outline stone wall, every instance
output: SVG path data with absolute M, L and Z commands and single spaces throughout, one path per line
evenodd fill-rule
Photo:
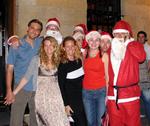
M 128 21 L 131 25 L 133 29 L 134 36 L 136 39 L 136 35 L 138 31 L 143 30 L 148 33 L 148 38 L 150 39 L 150 0 L 122 0 L 122 15 L 124 15 L 124 19 Z M 150 40 L 149 41 L 150 44 Z
M 73 26 L 76 24 L 81 23 L 86 23 L 87 7 L 87 0 L 15 0 L 16 2 L 16 15 L 15 13 L 16 19 L 16 26 L 15 30 L 16 29 L 15 33 L 22 35 L 25 33 L 27 24 L 29 20 L 33 18 L 37 18 L 41 20 L 45 26 L 47 19 L 51 17 L 56 17 L 60 20 L 61 24 L 61 30 L 64 36 L 72 33 Z M 150 39 L 150 27 L 149 29 L 150 21 L 150 0 L 121 0 L 122 6 L 121 4 L 122 15 L 124 16 L 123 18 L 131 24 L 133 31 L 135 39 L 136 37 L 136 33 L 140 30 L 142 30 L 146 31 Z M 42 35 L 45 31 L 45 28 L 42 33 Z
M 87 1 L 85 0 L 16 0 L 16 29 L 15 33 L 19 35 L 20 36 L 24 35 L 26 32 L 27 24 L 31 19 L 36 18 L 40 19 L 43 23 L 44 27 L 49 17 L 50 18 L 54 17 L 58 18 L 61 24 L 61 29 L 62 33 L 64 36 L 69 35 L 72 33 L 73 28 L 75 24 L 82 23 L 86 23 L 86 19 Z M 43 35 L 45 31 L 45 28 L 42 33 Z

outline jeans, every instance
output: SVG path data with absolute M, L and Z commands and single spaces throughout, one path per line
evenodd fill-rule
M 89 126 L 101 126 L 101 119 L 105 112 L 106 107 L 105 105 L 106 89 L 107 88 L 100 88 L 102 89 L 92 90 L 87 90 L 83 89 L 82 94 L 83 92 L 83 102 L 84 106 L 87 119 L 88 125 Z
M 143 102 L 145 109 L 146 115 L 150 123 L 150 88 L 146 89 L 143 89 L 141 93 L 141 98 Z

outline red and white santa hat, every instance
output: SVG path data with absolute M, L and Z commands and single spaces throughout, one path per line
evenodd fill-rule
M 100 32 L 101 36 L 101 40 L 107 38 L 111 41 L 112 39 L 111 35 L 107 32 L 103 31 Z
M 127 21 L 121 20 L 119 21 L 115 24 L 115 25 L 113 29 L 113 34 L 116 33 L 122 33 L 120 32 L 125 33 L 129 33 L 130 37 L 134 36 L 133 35 L 131 28 L 132 27 L 128 24 L 130 23 L 125 22 Z
M 75 32 L 77 30 L 81 30 L 85 35 L 87 32 L 87 28 L 85 24 L 79 24 L 74 27 L 74 31 L 72 32 Z
M 50 25 L 54 25 L 58 27 L 59 30 L 60 28 L 60 23 L 57 18 L 49 18 L 46 24 L 46 28 L 47 27 Z
M 101 39 L 101 36 L 99 32 L 94 30 L 93 30 L 89 32 L 88 32 L 85 37 L 85 38 L 88 43 L 89 39 L 92 39 L 94 37 Z

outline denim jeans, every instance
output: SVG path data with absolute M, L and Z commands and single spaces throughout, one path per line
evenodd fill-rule
M 94 90 L 87 90 L 83 89 L 82 94 L 83 92 L 83 102 L 84 106 L 87 119 L 88 125 L 89 126 L 101 126 L 101 118 L 104 114 L 106 106 L 105 105 L 106 89 L 107 88 L 100 88 L 102 89 Z
M 141 93 L 141 98 L 143 102 L 145 109 L 146 115 L 150 123 L 150 88 L 146 89 L 143 89 Z

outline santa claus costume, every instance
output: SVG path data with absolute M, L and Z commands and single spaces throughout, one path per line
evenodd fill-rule
M 63 39 L 63 37 L 60 31 L 60 23 L 58 19 L 56 18 L 49 18 L 46 24 L 46 33 L 45 37 L 50 36 L 54 37 L 57 41 L 59 45 L 60 43 L 61 45 L 61 43 Z
M 140 88 L 138 84 L 139 78 L 139 63 L 144 61 L 146 57 L 145 51 L 144 50 L 143 45 L 136 41 L 132 38 L 132 33 L 130 25 L 126 22 L 122 20 L 117 22 L 115 26 L 114 25 L 113 34 L 114 38 L 113 38 L 111 47 L 109 65 L 109 78 L 108 99 L 108 112 L 110 119 L 110 126 L 140 126 L 140 100 L 139 102 L 140 96 Z

